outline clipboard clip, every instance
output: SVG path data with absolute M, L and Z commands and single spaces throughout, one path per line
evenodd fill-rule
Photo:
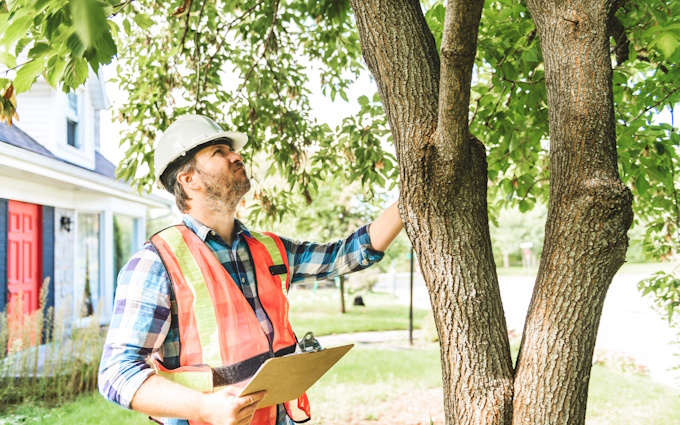
M 306 333 L 302 339 L 297 343 L 302 352 L 314 352 L 318 351 L 323 350 L 323 348 L 314 336 L 312 331 Z

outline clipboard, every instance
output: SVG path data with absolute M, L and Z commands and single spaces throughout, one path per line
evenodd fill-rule
M 281 357 L 269 359 L 263 363 L 246 387 L 240 392 L 239 397 L 264 390 L 268 391 L 266 395 L 257 408 L 279 404 L 297 399 L 319 379 L 352 348 L 354 344 L 347 345 L 310 352 L 297 353 Z

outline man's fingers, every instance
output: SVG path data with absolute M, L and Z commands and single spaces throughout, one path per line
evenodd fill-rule
M 240 410 L 237 415 L 236 418 L 240 420 L 240 419 L 252 417 L 254 413 L 257 409 L 259 404 L 259 401 L 256 402 L 245 407 Z
M 251 402 L 247 403 L 250 404 L 261 401 L 266 395 L 268 393 L 265 391 L 260 391 L 260 392 L 249 394 L 250 395 L 243 397 L 245 398 L 249 398 Z
M 251 394 L 247 396 L 241 397 L 241 400 L 239 400 L 243 406 L 236 416 L 237 422 L 238 425 L 246 425 L 250 423 L 254 414 L 257 409 L 259 404 L 266 395 L 266 391 L 262 391 L 257 393 Z
M 251 416 L 241 419 L 237 422 L 235 423 L 238 425 L 248 425 L 250 424 L 252 420 L 252 416 Z
M 250 394 L 239 398 L 237 403 L 242 409 L 255 403 L 259 403 L 266 395 L 266 391 L 261 391 L 259 392 Z

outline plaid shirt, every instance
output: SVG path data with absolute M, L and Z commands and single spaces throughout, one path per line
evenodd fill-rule
M 179 333 L 176 304 L 168 275 L 153 245 L 147 242 L 142 249 L 135 254 L 119 273 L 112 317 L 101 360 L 98 379 L 99 391 L 107 399 L 129 409 L 132 398 L 140 386 L 154 371 L 146 362 L 147 357 L 156 352 L 163 360 L 164 366 L 170 369 L 179 367 Z M 310 282 L 361 270 L 381 260 L 384 254 L 371 248 L 367 224 L 345 239 L 326 244 L 302 242 L 281 238 L 288 258 L 292 283 Z M 205 242 L 240 288 L 258 318 L 263 330 L 272 338 L 273 328 L 256 295 L 256 285 L 253 262 L 246 241 L 241 235 L 251 236 L 248 230 L 239 220 L 234 221 L 236 236 L 230 248 L 213 230 L 186 214 L 182 222 Z M 279 409 L 278 425 L 291 423 L 282 409 Z M 186 425 L 188 421 L 172 419 L 165 423 L 175 425 Z

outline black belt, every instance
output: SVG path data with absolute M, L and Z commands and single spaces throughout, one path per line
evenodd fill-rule
M 213 387 L 218 387 L 235 384 L 251 378 L 257 371 L 263 363 L 271 357 L 270 352 L 266 352 L 240 362 L 230 365 L 212 368 L 213 376 Z M 274 353 L 274 357 L 280 357 L 285 355 L 295 353 L 295 344 L 282 349 Z

